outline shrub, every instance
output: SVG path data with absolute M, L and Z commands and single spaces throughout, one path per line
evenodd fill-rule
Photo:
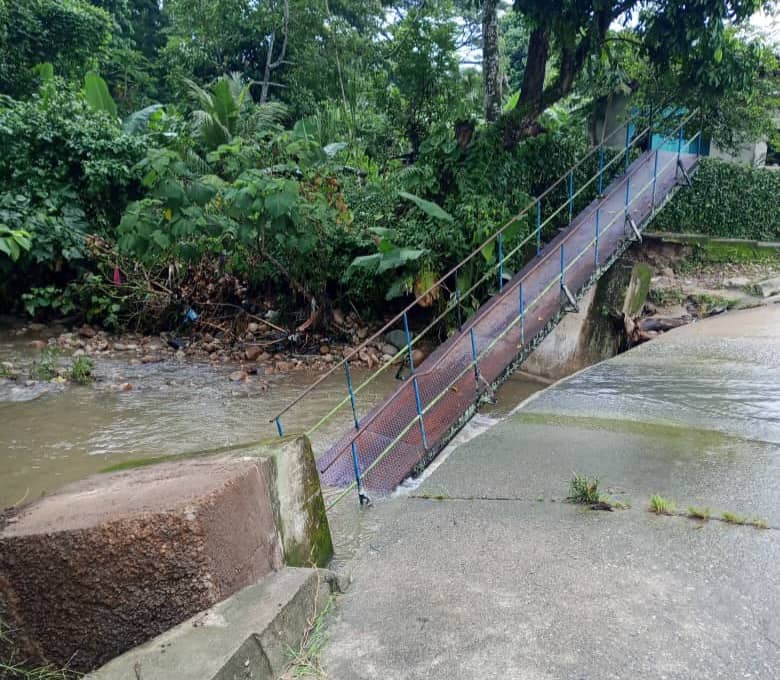
M 707 234 L 712 236 L 773 241 L 780 240 L 780 173 L 772 171 L 713 159 L 702 159 L 700 166 L 693 178 L 692 187 L 681 190 L 654 220 L 653 228 L 660 231 Z

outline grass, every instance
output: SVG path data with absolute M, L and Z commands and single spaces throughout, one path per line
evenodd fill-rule
M 655 514 L 664 515 L 675 515 L 676 505 L 672 500 L 663 497 L 657 494 L 651 495 L 649 510 Z
M 704 521 L 708 521 L 711 516 L 711 511 L 709 507 L 701 508 L 690 506 L 688 508 L 687 516 L 693 519 L 696 519 Z
M 690 296 L 693 303 L 705 314 L 711 310 L 719 308 L 729 309 L 736 304 L 734 300 L 728 299 L 721 296 L 704 293 L 699 293 Z
M 49 666 L 32 668 L 27 666 L 24 660 L 18 659 L 19 654 L 10 635 L 11 631 L 6 625 L 2 618 L 0 618 L 0 654 L 4 657 L 0 659 L 0 677 L 4 680 L 70 680 L 75 676 L 65 669 L 59 669 Z M 0 607 L 0 615 L 3 611 Z
M 325 619 L 333 604 L 334 596 L 330 595 L 329 599 L 321 611 L 314 611 L 313 616 L 309 621 L 298 650 L 289 649 L 288 653 L 291 659 L 285 672 L 280 676 L 279 680 L 290 680 L 294 678 L 316 678 L 322 680 L 326 680 L 327 675 L 321 665 L 320 654 L 326 641 L 325 630 Z M 318 591 L 321 584 L 318 579 Z
M 79 356 L 73 363 L 69 371 L 69 377 L 71 381 L 83 385 L 88 385 L 94 381 L 93 370 L 94 372 L 94 362 L 89 358 L 85 356 Z
M 725 511 L 721 514 L 721 518 L 724 522 L 737 525 L 743 525 L 747 523 L 747 518 L 745 517 L 729 511 Z
M 721 515 L 722 522 L 723 521 L 730 524 L 739 525 L 746 525 L 761 529 L 768 529 L 769 527 L 768 521 L 764 519 L 756 517 L 751 518 L 728 511 L 724 511 Z
M 572 503 L 590 505 L 602 501 L 598 490 L 599 482 L 598 478 L 591 478 L 575 473 L 569 484 L 569 495 L 566 500 Z
M 16 380 L 17 376 L 13 369 L 7 366 L 0 365 L 0 379 L 5 379 Z
M 51 380 L 57 376 L 57 361 L 59 356 L 59 352 L 57 348 L 53 346 L 47 346 L 42 352 L 39 361 L 33 363 L 30 369 L 29 375 L 32 380 L 45 381 Z
M 649 290 L 648 295 L 648 300 L 654 304 L 661 307 L 684 304 L 687 299 L 687 295 L 677 288 L 654 288 Z

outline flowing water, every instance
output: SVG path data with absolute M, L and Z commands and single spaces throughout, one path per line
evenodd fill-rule
M 62 386 L 50 383 L 25 384 L 23 378 L 15 382 L 0 379 L 0 508 L 31 500 L 64 484 L 125 461 L 175 454 L 192 453 L 231 445 L 261 441 L 278 435 L 270 417 L 319 377 L 319 373 L 302 371 L 272 375 L 246 383 L 234 383 L 228 379 L 235 366 L 172 360 L 159 363 L 132 365 L 121 359 L 96 359 L 96 384 L 89 386 Z M 302 431 L 314 424 L 346 395 L 344 377 L 338 371 L 306 399 L 306 408 L 294 408 L 283 419 L 286 432 Z M 49 328 L 22 332 L 19 327 L 0 328 L 0 362 L 9 361 L 24 372 L 40 352 L 31 346 L 32 340 L 45 338 L 63 329 Z M 359 394 L 359 410 L 364 413 L 398 385 L 392 371 L 385 372 Z M 313 435 L 314 450 L 320 452 L 352 423 L 348 406 Z M 501 413 L 544 384 L 514 376 L 504 389 L 509 398 L 490 408 Z M 367 377 L 368 371 L 352 370 L 355 385 Z M 128 382 L 133 389 L 119 392 L 116 386 Z

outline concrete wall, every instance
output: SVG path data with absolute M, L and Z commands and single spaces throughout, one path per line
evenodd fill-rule
M 326 563 L 333 551 L 312 451 L 306 438 L 290 438 L 279 442 L 208 456 L 173 460 L 131 470 L 93 476 L 25 506 L 6 519 L 0 533 L 0 604 L 21 653 L 34 660 L 86 671 L 151 638 L 288 564 Z

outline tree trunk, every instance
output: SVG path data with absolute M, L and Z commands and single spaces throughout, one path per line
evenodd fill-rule
M 549 54 L 549 38 L 547 32 L 544 28 L 538 27 L 533 30 L 529 42 L 528 53 L 521 91 L 517 106 L 505 118 L 503 122 L 503 133 L 504 143 L 507 148 L 512 148 L 522 139 L 538 134 L 542 129 L 536 122 L 537 118 L 544 110 L 544 85 Z
M 533 30 L 530 38 L 526 65 L 518 107 L 523 117 L 535 120 L 542 112 L 545 76 L 549 57 L 549 40 L 546 29 L 538 27 Z
M 483 59 L 484 109 L 485 117 L 488 122 L 494 122 L 499 118 L 502 108 L 502 94 L 500 65 L 498 16 L 497 11 L 499 0 L 484 0 L 482 22 L 483 52 Z

